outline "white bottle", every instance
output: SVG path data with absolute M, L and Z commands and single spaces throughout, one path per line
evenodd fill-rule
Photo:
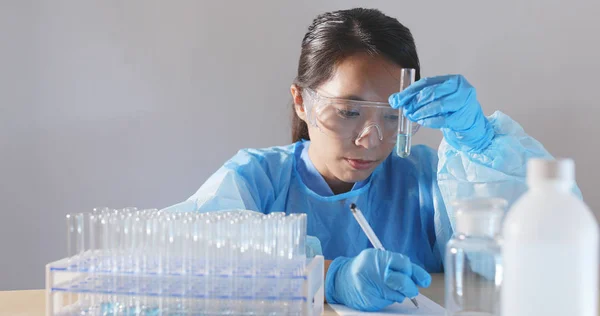
M 598 316 L 599 231 L 596 219 L 590 210 L 572 191 L 574 183 L 574 162 L 568 159 L 556 161 L 532 159 L 528 162 L 527 179 L 529 190 L 510 208 L 503 225 L 503 256 L 504 278 L 501 291 L 501 311 L 503 316 L 561 315 Z

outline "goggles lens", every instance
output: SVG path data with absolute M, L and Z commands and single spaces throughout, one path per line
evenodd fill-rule
M 324 97 L 314 91 L 309 89 L 305 89 L 308 97 L 305 101 L 308 121 L 314 126 L 318 127 L 321 131 L 329 136 L 342 139 L 355 139 L 364 132 L 366 128 L 377 126 L 372 132 L 377 132 L 381 134 L 382 141 L 395 143 L 398 131 L 399 117 L 399 110 L 393 108 L 387 103 L 379 102 L 361 101 Z M 419 125 L 413 124 L 413 135 L 416 131 Z

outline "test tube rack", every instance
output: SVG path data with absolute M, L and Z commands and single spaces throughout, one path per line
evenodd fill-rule
M 187 276 L 175 273 L 167 274 L 150 271 L 138 274 L 126 270 L 119 272 L 98 270 L 94 271 L 89 269 L 89 260 L 85 254 L 80 258 L 67 258 L 50 263 L 46 267 L 46 315 L 62 316 L 71 315 L 307 315 L 321 315 L 323 311 L 324 293 L 323 277 L 324 273 L 324 259 L 321 255 L 307 260 L 305 265 L 291 265 L 275 274 L 272 267 L 267 267 L 252 276 L 238 268 L 232 275 L 213 274 Z M 94 260 L 101 260 L 101 256 L 95 253 Z M 234 291 L 229 291 L 231 284 L 236 284 Z M 251 292 L 249 288 L 255 288 L 256 292 Z
M 306 214 L 285 214 L 281 212 L 265 214 L 244 210 L 238 210 L 202 213 L 187 213 L 129 208 L 118 210 L 103 208 L 92 212 L 67 215 L 67 257 L 46 265 L 46 315 L 299 315 L 319 315 L 323 312 L 324 292 L 324 260 L 322 255 L 307 259 L 305 246 L 306 230 Z

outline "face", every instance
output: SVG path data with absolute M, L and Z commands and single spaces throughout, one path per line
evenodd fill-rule
M 380 140 L 377 128 L 369 128 L 357 138 L 347 139 L 334 138 L 324 133 L 311 123 L 307 121 L 311 142 L 309 149 L 309 155 L 314 165 L 335 192 L 336 188 L 347 187 L 341 191 L 348 191 L 353 183 L 366 179 L 381 162 L 387 158 L 394 148 L 395 144 L 385 140 Z M 322 96 L 366 101 L 387 102 L 389 96 L 399 90 L 399 83 L 400 67 L 381 57 L 364 54 L 356 54 L 345 59 L 338 64 L 332 77 L 315 89 Z M 292 93 L 296 107 L 296 111 L 300 118 L 307 122 L 305 110 L 302 103 L 310 100 L 303 100 L 299 90 L 292 85 Z

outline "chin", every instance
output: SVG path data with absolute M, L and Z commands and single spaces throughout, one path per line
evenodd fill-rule
M 366 179 L 372 174 L 373 170 L 362 170 L 364 171 L 350 170 L 352 171 L 345 172 L 345 177 L 342 178 L 342 181 L 349 183 L 354 183 L 362 181 Z

